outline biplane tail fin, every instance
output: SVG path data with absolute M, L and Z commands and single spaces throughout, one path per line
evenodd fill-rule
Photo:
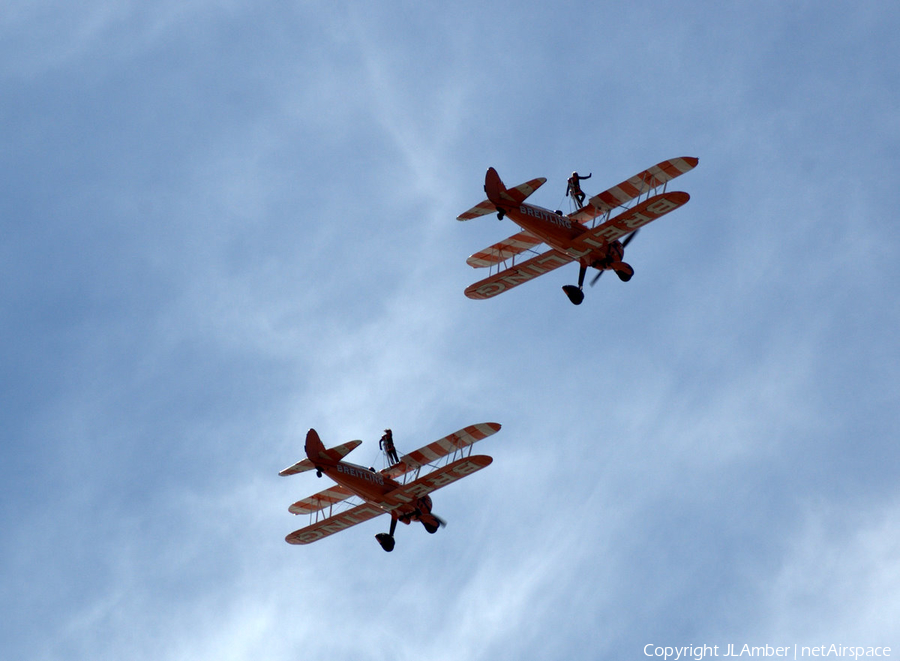
M 520 204 L 546 182 L 546 178 L 541 177 L 533 179 L 512 188 L 507 189 L 503 183 L 495 169 L 491 167 L 487 171 L 484 188 L 488 198 L 460 215 L 456 219 L 463 221 L 498 211 L 498 204 L 508 207 Z
M 315 429 L 310 429 L 308 432 L 306 437 L 305 450 L 310 461 L 315 462 L 319 460 L 321 456 L 326 454 L 326 449 Z
M 353 440 L 326 450 L 323 444 L 315 430 L 311 429 L 307 435 L 306 447 L 308 458 L 302 460 L 291 466 L 280 471 L 279 475 L 284 476 L 297 474 L 314 469 L 317 462 L 321 462 L 323 457 L 331 460 L 338 461 L 362 443 L 362 440 Z M 311 449 L 314 454 L 309 454 Z
M 489 201 L 496 206 L 514 202 L 507 192 L 506 188 L 497 172 L 493 167 L 489 167 L 486 173 L 485 178 L 484 190 L 487 195 Z

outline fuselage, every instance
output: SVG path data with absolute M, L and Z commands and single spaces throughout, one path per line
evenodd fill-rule
M 538 206 L 523 203 L 517 206 L 506 209 L 506 215 L 518 225 L 541 239 L 552 248 L 573 257 L 585 265 L 594 265 L 599 268 L 622 259 L 623 252 L 620 241 L 594 241 L 594 245 L 576 249 L 572 246 L 577 239 L 588 232 L 588 228 L 578 222 L 568 217 Z
M 322 471 L 333 480 L 368 501 L 373 502 L 383 501 L 385 495 L 401 486 L 396 481 L 380 473 L 359 465 L 343 461 L 338 461 L 331 465 L 326 464 L 321 466 Z
M 550 246 L 564 252 L 574 239 L 583 233 L 586 228 L 576 221 L 573 221 L 567 217 L 537 206 L 523 203 L 506 211 L 507 216 L 522 228 L 542 239 Z
M 431 499 L 424 494 L 426 501 L 414 495 L 403 492 L 401 484 L 382 473 L 346 461 L 325 462 L 319 466 L 323 473 L 364 500 L 391 514 L 391 516 L 407 523 L 413 520 L 426 519 L 430 522 L 437 521 L 430 515 Z

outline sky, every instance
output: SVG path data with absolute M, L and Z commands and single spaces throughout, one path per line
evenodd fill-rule
M 0 525 L 0 633 L 4 658 L 52 660 L 642 659 L 679 646 L 855 646 L 900 648 L 899 309 L 898 152 L 900 145 L 900 13 L 893 2 L 514 3 L 107 1 L 78 3 L 13 1 L 0 16 L 0 341 Z M 483 199 L 483 172 L 493 165 L 508 185 L 546 176 L 531 202 L 563 209 L 567 174 L 590 172 L 590 196 L 658 162 L 693 155 L 700 165 L 668 187 L 690 193 L 690 203 L 645 228 L 626 254 L 636 273 L 629 284 L 605 276 L 575 308 L 559 288 L 577 279 L 577 267 L 567 266 L 485 302 L 466 299 L 463 289 L 486 274 L 465 264 L 465 257 L 519 230 L 491 215 L 460 224 L 455 217 Z M 277 472 L 302 458 L 304 433 L 314 426 L 327 446 L 363 439 L 349 460 L 369 466 L 380 461 L 376 440 L 390 426 L 402 454 L 470 424 L 491 421 L 504 427 L 474 449 L 495 459 L 486 469 L 433 494 L 435 512 L 449 522 L 437 535 L 400 525 L 395 552 L 384 554 L 373 537 L 389 525 L 384 516 L 309 546 L 288 546 L 283 537 L 308 522 L 286 508 L 327 485 L 310 473 L 282 479 Z

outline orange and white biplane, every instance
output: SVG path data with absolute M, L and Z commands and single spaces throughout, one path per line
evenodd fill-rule
M 525 199 L 546 182 L 545 177 L 537 178 L 507 190 L 494 168 L 488 168 L 484 186 L 488 199 L 456 217 L 461 221 L 496 212 L 499 220 L 508 217 L 524 230 L 470 256 L 466 262 L 473 267 L 497 268 L 497 272 L 467 288 L 464 293 L 473 300 L 490 298 L 570 262 L 579 262 L 580 268 L 577 285 L 564 285 L 563 290 L 574 304 L 579 305 L 584 299 L 583 286 L 587 267 L 599 269 L 591 284 L 595 284 L 604 270 L 613 270 L 623 282 L 630 280 L 635 270 L 623 261 L 624 249 L 642 226 L 684 205 L 691 198 L 686 192 L 666 191 L 667 182 L 693 169 L 699 162 L 695 157 L 681 157 L 662 162 L 593 197 L 582 207 L 567 215 L 525 203 Z M 516 256 L 526 252 L 533 253 L 531 257 L 517 264 Z M 544 243 L 551 249 L 540 253 L 534 249 Z
M 376 538 L 384 550 L 390 552 L 395 547 L 394 534 L 398 520 L 408 525 L 413 521 L 420 521 L 429 533 L 435 533 L 445 522 L 433 513 L 430 493 L 489 465 L 493 459 L 485 455 L 471 455 L 472 444 L 497 432 L 502 425 L 496 423 L 482 423 L 469 426 L 401 457 L 399 462 L 380 471 L 342 461 L 343 457 L 362 443 L 357 439 L 327 450 L 315 430 L 311 428 L 307 434 L 305 447 L 307 458 L 281 471 L 279 475 L 285 476 L 315 470 L 319 478 L 324 474 L 335 481 L 337 485 L 292 504 L 288 510 L 295 514 L 310 514 L 310 524 L 288 535 L 286 541 L 292 544 L 308 544 L 385 513 L 391 515 L 390 532 L 377 534 Z

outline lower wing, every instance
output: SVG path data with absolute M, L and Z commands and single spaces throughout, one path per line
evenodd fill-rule
M 572 257 L 553 249 L 548 251 L 469 286 L 465 291 L 465 295 L 472 299 L 485 299 L 490 298 L 566 264 L 573 261 Z
M 290 533 L 285 539 L 288 543 L 298 545 L 308 544 L 368 520 L 385 513 L 381 508 L 369 503 L 364 503 L 353 508 L 332 516 L 306 527 Z
M 486 455 L 474 455 L 457 460 L 385 495 L 385 506 L 391 507 L 397 502 L 411 502 L 489 465 L 493 461 L 491 457 Z

